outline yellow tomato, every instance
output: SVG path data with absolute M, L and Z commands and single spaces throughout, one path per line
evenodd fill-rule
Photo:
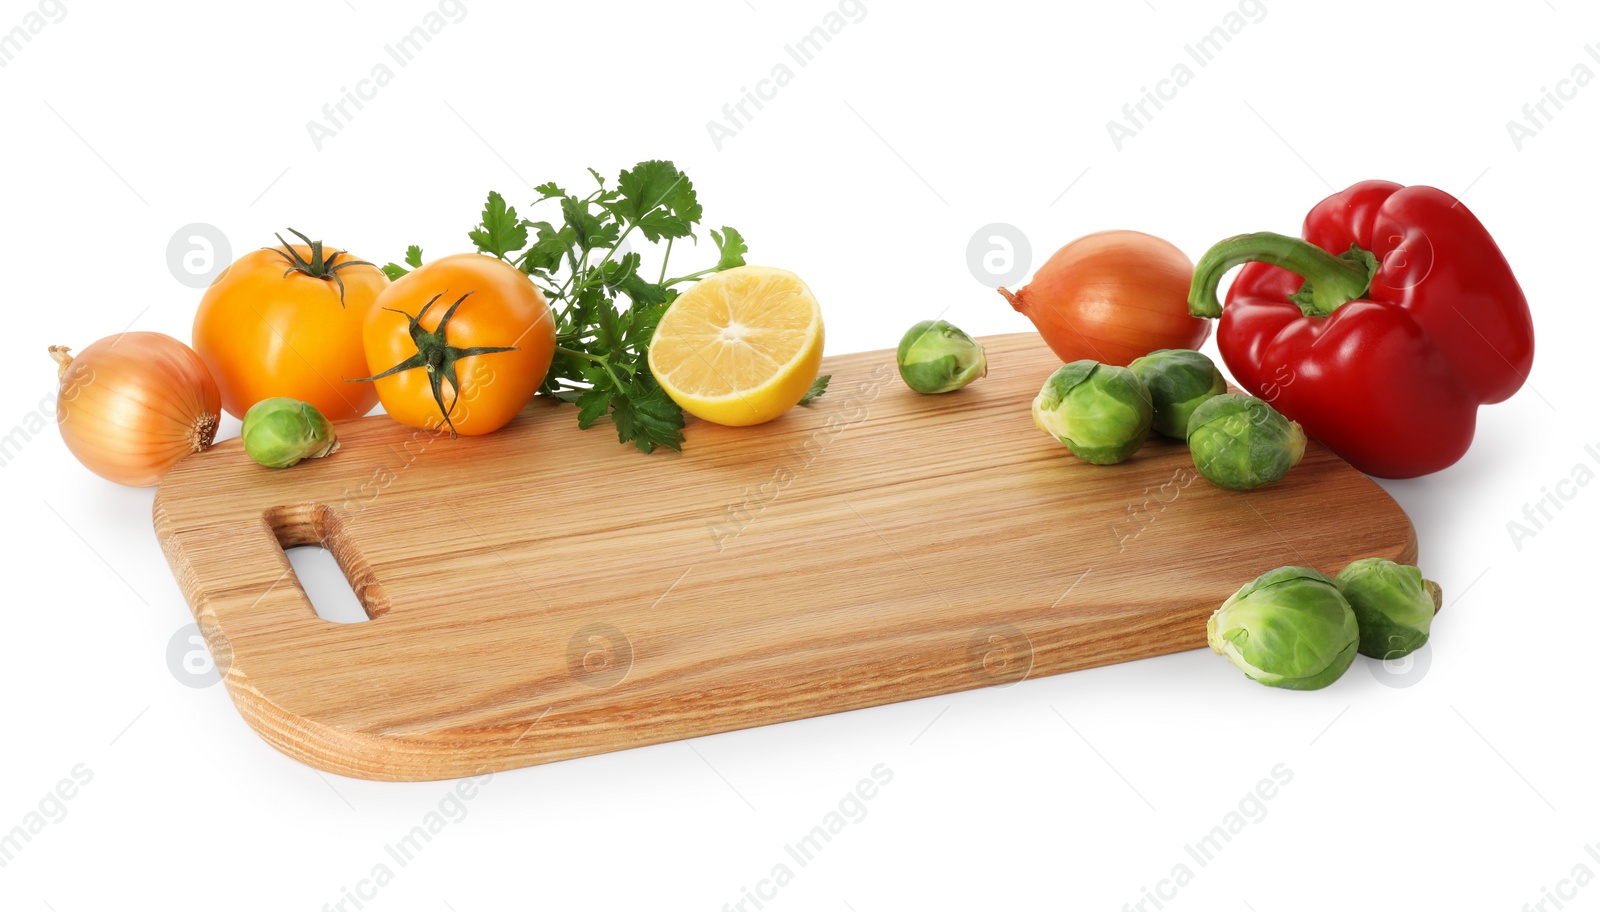
M 367 362 L 375 374 L 372 381 L 388 415 L 409 426 L 427 429 L 449 428 L 454 434 L 486 434 L 507 424 L 530 401 L 550 368 L 555 346 L 554 320 L 544 296 L 528 276 L 502 260 L 474 253 L 445 256 L 418 268 L 394 282 L 380 294 L 366 322 L 364 335 Z
M 379 269 L 340 250 L 325 255 L 321 242 L 256 250 L 237 259 L 207 289 L 194 320 L 191 342 L 219 386 L 224 409 L 238 419 L 262 398 L 287 397 L 307 402 L 332 421 L 357 417 L 371 410 L 378 397 L 370 385 L 349 382 L 369 375 L 361 336 L 368 313 L 389 281 Z

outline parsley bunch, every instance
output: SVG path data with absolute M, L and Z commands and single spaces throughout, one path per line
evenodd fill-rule
M 577 404 L 579 427 L 587 428 L 609 414 L 621 443 L 632 443 L 647 454 L 657 447 L 681 450 L 684 414 L 659 385 L 647 367 L 648 346 L 661 316 L 679 293 L 678 287 L 719 271 L 745 264 L 747 245 L 731 226 L 709 232 L 719 252 L 715 265 L 670 279 L 666 267 L 675 239 L 692 238 L 703 213 L 692 184 L 670 161 L 646 161 L 621 172 L 613 189 L 598 172 L 588 169 L 598 187 L 581 198 L 550 182 L 538 186 L 535 206 L 554 200 L 560 211 L 560 222 L 524 219 L 497 192 L 490 192 L 479 225 L 467 234 L 478 251 L 511 263 L 533 279 L 550 302 L 556 319 L 557 345 L 552 366 L 538 392 Z M 660 271 L 653 281 L 641 274 L 639 253 L 618 250 L 635 232 L 654 244 L 666 241 Z M 412 268 L 422 265 L 421 249 L 412 245 L 404 260 Z M 410 270 L 392 262 L 383 268 L 393 281 Z

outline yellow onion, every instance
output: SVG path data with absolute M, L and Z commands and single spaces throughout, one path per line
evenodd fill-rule
M 184 343 L 158 332 L 128 332 L 96 341 L 74 358 L 67 347 L 51 346 L 48 351 L 58 365 L 57 422 L 68 449 L 87 468 L 110 481 L 132 486 L 155 486 L 178 459 L 207 448 L 215 439 L 221 407 L 220 392 L 201 358 Z

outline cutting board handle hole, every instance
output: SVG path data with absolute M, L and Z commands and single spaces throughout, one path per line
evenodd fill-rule
M 318 616 L 330 622 L 345 624 L 368 621 L 370 618 L 331 552 L 321 546 L 304 545 L 285 549 L 285 553 L 302 588 Z
M 388 600 L 364 557 L 350 541 L 340 515 L 323 504 L 309 503 L 269 509 L 264 516 L 287 560 L 297 581 L 316 614 L 324 620 L 341 624 L 357 623 L 377 618 L 388 611 Z

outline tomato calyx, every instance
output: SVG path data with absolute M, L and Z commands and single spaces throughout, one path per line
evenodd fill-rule
M 338 273 L 344 269 L 358 265 L 373 266 L 370 262 L 352 258 L 346 251 L 337 250 L 325 256 L 322 241 L 312 241 L 304 234 L 291 228 L 289 232 L 302 240 L 311 250 L 310 260 L 304 257 L 278 234 L 273 235 L 280 241 L 281 248 L 268 248 L 290 265 L 283 274 L 284 278 L 294 272 L 325 281 L 331 281 L 338 285 L 341 309 L 345 306 L 345 286 Z
M 348 382 L 370 382 L 408 370 L 422 368 L 427 372 L 433 397 L 440 410 L 444 424 L 449 427 L 452 439 L 459 436 L 450 417 L 459 399 L 460 391 L 456 369 L 457 362 L 463 358 L 518 350 L 516 346 L 485 346 L 457 347 L 449 344 L 446 337 L 447 326 L 459 307 L 473 292 L 468 291 L 452 304 L 441 318 L 436 329 L 431 331 L 421 328 L 420 321 L 443 294 L 432 297 L 415 316 L 393 308 L 382 308 L 407 318 L 409 334 L 417 349 L 416 353 L 390 368 L 372 376 Z M 442 381 L 449 379 L 452 390 L 452 398 L 447 408 L 442 397 Z

